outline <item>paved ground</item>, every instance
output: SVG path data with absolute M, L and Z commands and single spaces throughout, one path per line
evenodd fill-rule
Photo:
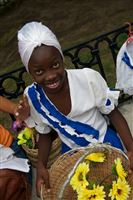
M 133 136 L 133 98 L 132 100 L 122 104 L 119 108 L 123 115 L 126 119 L 130 128 L 132 134 Z M 41 199 L 37 197 L 36 194 L 35 187 L 35 183 L 36 171 L 34 167 L 33 169 L 33 180 L 32 195 L 32 200 L 39 200 Z
M 130 128 L 132 134 L 133 136 L 133 97 L 132 100 L 124 103 L 120 106 L 120 111 L 121 111 L 123 115 L 126 119 Z

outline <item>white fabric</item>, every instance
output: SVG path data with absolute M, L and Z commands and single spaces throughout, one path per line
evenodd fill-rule
M 0 144 L 0 169 L 11 169 L 20 171 L 25 172 L 29 172 L 29 170 L 30 168 L 29 169 L 28 159 L 16 158 L 18 157 L 14 156 L 14 152 L 11 148 L 7 147 L 4 146 Z
M 126 52 L 129 58 L 131 64 L 133 67 L 133 41 L 131 41 L 128 39 L 122 46 L 119 51 L 117 56 L 116 67 L 116 80 L 117 78 L 116 84 L 116 88 L 122 90 L 126 94 L 133 95 L 133 69 L 130 68 L 123 60 L 124 53 Z
M 63 59 L 63 54 L 61 48 L 61 47 L 54 33 L 47 27 L 40 22 L 31 22 L 26 24 L 18 31 L 18 47 L 21 59 L 23 63 L 26 68 L 27 72 L 28 70 L 28 63 L 33 51 L 35 48 L 36 47 L 41 46 L 42 44 L 50 46 L 52 46 L 58 49 L 62 56 Z
M 109 114 L 114 108 L 114 100 L 116 103 L 116 98 L 118 98 L 120 92 L 116 91 L 110 91 L 106 83 L 102 77 L 99 73 L 91 69 L 85 69 L 77 69 L 67 70 L 68 79 L 70 91 L 71 101 L 71 110 L 67 117 L 80 122 L 91 125 L 93 127 L 100 132 L 99 142 L 103 142 L 107 128 L 107 123 L 105 119 L 101 113 L 105 114 Z M 44 134 L 50 132 L 50 126 L 49 122 L 41 117 L 34 108 L 29 98 L 30 97 L 28 97 L 31 110 L 31 118 L 30 116 L 28 120 L 26 120 L 27 125 L 31 127 L 35 127 L 38 132 Z M 64 136 L 62 134 L 58 133 L 64 143 L 66 143 L 69 147 L 73 148 L 77 146 Z M 83 137 L 87 137 L 88 142 L 89 141 L 94 142 L 96 141 L 90 136 L 86 136 Z M 28 90 L 30 86 L 25 90 L 25 94 L 28 96 Z M 110 104 L 106 106 L 107 99 L 110 100 Z M 50 118 L 56 120 L 54 121 L 59 121 L 56 119 L 52 117 L 54 116 L 49 115 Z M 70 127 L 66 126 L 65 127 L 65 128 L 70 130 Z M 44 109 L 47 114 L 49 112 L 44 108 L 42 109 Z M 70 132 L 73 134 L 73 132 L 69 131 Z

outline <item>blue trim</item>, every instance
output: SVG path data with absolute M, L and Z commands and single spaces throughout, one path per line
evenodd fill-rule
M 119 137 L 115 131 L 108 127 L 108 129 L 107 129 L 105 137 L 103 143 L 108 143 L 112 146 L 122 150 L 123 152 L 124 150 L 124 148 L 122 143 Z M 67 151 L 71 150 L 66 144 L 62 143 L 62 154 L 67 152 Z
M 61 133 L 71 140 L 75 142 L 77 145 L 82 146 L 86 146 L 90 143 L 84 139 L 86 138 L 81 137 L 77 137 L 76 135 L 71 135 L 63 128 L 59 125 L 59 123 L 49 118 L 46 114 L 41 108 L 41 105 L 39 101 L 38 100 L 37 96 L 37 92 L 36 92 L 34 87 L 31 87 L 30 89 L 29 87 L 28 94 L 31 100 L 33 105 L 38 112 L 46 119 L 47 119 L 50 124 L 56 129 L 58 129 L 60 133 Z
M 98 139 L 99 137 L 99 131 L 95 129 L 89 125 L 76 121 L 74 121 L 68 118 L 56 109 L 54 105 L 47 99 L 45 94 L 41 86 L 37 85 L 36 86 L 38 91 L 40 95 L 41 96 L 40 101 L 51 114 L 53 116 L 61 122 L 62 124 L 67 125 L 71 127 L 76 130 L 78 134 L 83 133 L 89 135 L 93 135 L 95 139 Z
M 103 143 L 110 143 L 110 145 L 117 148 L 122 150 L 123 152 L 124 150 L 123 145 L 121 141 L 116 132 L 109 128 L 108 128 L 106 132 L 106 133 Z
M 122 58 L 123 61 L 132 69 L 133 69 L 133 66 L 131 64 L 130 59 L 127 53 L 128 52 L 124 52 L 124 54 Z
M 61 152 L 63 154 L 69 151 L 70 150 L 72 149 L 69 147 L 64 143 L 62 143 L 62 147 Z
M 111 103 L 110 99 L 107 99 L 106 104 L 106 106 L 110 106 L 111 104 Z

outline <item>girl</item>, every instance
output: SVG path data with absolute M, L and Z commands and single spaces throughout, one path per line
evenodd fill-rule
M 28 126 L 35 127 L 39 134 L 39 154 L 37 170 L 37 189 L 39 193 L 42 182 L 50 192 L 49 174 L 46 167 L 49 153 L 51 146 L 51 128 L 56 130 L 63 143 L 62 148 L 63 153 L 73 148 L 76 148 L 82 146 L 87 146 L 91 143 L 98 143 L 96 142 L 104 143 L 108 142 L 113 146 L 123 150 L 126 148 L 128 156 L 130 160 L 131 169 L 133 170 L 133 140 L 127 124 L 124 118 L 115 106 L 115 102 L 118 97 L 118 91 L 110 91 L 105 81 L 98 72 L 91 69 L 76 69 L 66 70 L 63 65 L 64 57 L 59 43 L 53 32 L 47 27 L 38 22 L 31 22 L 24 25 L 18 33 L 18 47 L 22 62 L 35 81 L 32 85 L 28 86 L 25 91 L 25 95 L 27 96 L 30 107 L 30 115 L 26 122 Z M 117 132 L 117 133 L 110 129 L 103 114 L 108 116 L 111 122 L 114 126 Z

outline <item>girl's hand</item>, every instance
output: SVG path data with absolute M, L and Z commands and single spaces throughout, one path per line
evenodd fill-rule
M 14 110 L 15 116 L 16 118 L 22 121 L 26 120 L 29 116 L 30 114 L 30 106 L 29 106 L 27 97 L 24 95 L 22 99 L 22 101 L 21 99 L 16 107 L 15 112 Z
M 40 196 L 41 186 L 44 185 L 45 185 L 46 195 L 49 193 L 50 193 L 50 188 L 49 177 L 49 173 L 47 169 L 43 166 L 40 167 L 39 165 L 37 168 L 37 173 L 36 184 L 37 196 L 41 197 Z

